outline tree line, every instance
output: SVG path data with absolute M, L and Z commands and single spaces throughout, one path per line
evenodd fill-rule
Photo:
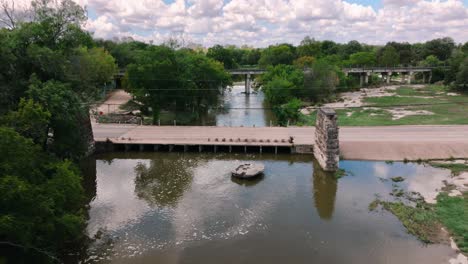
M 38 0 L 32 2 L 31 16 L 26 20 L 17 20 L 13 9 L 9 9 L 5 2 L 1 2 L 11 18 L 9 25 L 0 29 L 0 215 L 0 262 L 13 263 L 43 263 L 54 262 L 70 248 L 79 244 L 86 238 L 83 231 L 86 223 L 86 198 L 83 190 L 81 174 L 75 163 L 89 151 L 90 125 L 88 104 L 101 96 L 102 87 L 110 83 L 117 69 L 115 59 L 103 48 L 97 45 L 90 34 L 81 28 L 86 19 L 85 10 L 72 1 L 54 1 Z

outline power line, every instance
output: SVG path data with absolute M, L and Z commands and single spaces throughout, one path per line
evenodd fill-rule
M 385 108 L 404 107 L 423 106 L 446 105 L 454 105 L 458 104 L 463 105 L 468 104 L 468 102 L 442 102 L 440 103 L 427 103 L 409 104 L 405 104 L 383 105 L 373 105 L 353 106 L 349 106 L 329 107 L 335 109 L 352 109 L 373 108 Z M 272 107 L 215 107 L 210 109 L 217 110 L 215 109 L 222 110 L 274 110 L 278 108 Z M 113 106 L 126 105 L 124 104 L 105 104 L 99 104 L 102 105 L 109 106 Z M 318 109 L 323 108 L 318 106 L 305 107 L 311 109 Z M 91 106 L 96 104 L 83 104 Z

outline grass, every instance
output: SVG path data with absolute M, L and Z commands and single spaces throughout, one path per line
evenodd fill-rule
M 402 223 L 409 233 L 415 236 L 420 240 L 426 243 L 437 243 L 444 240 L 443 234 L 440 227 L 445 226 L 461 251 L 468 254 L 468 192 L 464 192 L 462 197 L 451 197 L 444 193 L 439 194 L 435 205 L 425 203 L 423 200 L 418 200 L 415 206 L 407 205 L 400 201 L 396 202 L 389 202 L 376 199 L 368 205 L 370 211 L 374 211 L 379 205 L 396 216 Z
M 390 179 L 394 182 L 401 182 L 405 180 L 403 177 L 399 176 L 397 177 L 393 177 Z
M 436 214 L 441 223 L 448 229 L 453 236 L 455 242 L 462 252 L 468 253 L 468 192 L 464 192 L 463 197 L 451 197 L 446 194 L 440 194 L 437 198 L 436 210 Z
M 345 170 L 341 169 L 338 169 L 334 174 L 335 178 L 338 179 L 339 179 L 348 175 L 348 174 Z
M 456 96 L 447 96 L 447 87 L 432 85 L 420 89 L 416 89 L 407 87 L 401 87 L 395 90 L 395 93 L 401 96 L 390 96 L 365 98 L 364 101 L 367 107 L 373 107 L 370 109 L 359 108 L 341 109 L 337 109 L 339 126 L 376 126 L 399 125 L 438 125 L 461 124 L 468 124 L 468 95 L 464 94 Z M 407 116 L 396 120 L 392 120 L 392 114 L 384 109 L 403 108 L 406 110 L 425 110 L 434 113 L 433 115 L 419 115 Z M 315 112 L 308 116 L 302 116 L 298 124 L 311 125 L 315 125 Z M 434 96 L 434 98 L 422 98 L 417 96 Z M 390 107 L 395 105 L 399 106 L 410 105 L 414 106 L 396 107 Z M 416 104 L 424 104 L 422 105 L 414 105 Z
M 451 170 L 452 174 L 456 176 L 461 174 L 463 172 L 468 172 L 468 164 L 442 164 L 434 162 L 431 162 L 430 165 L 434 167 L 447 169 Z
M 406 205 L 401 202 L 380 202 L 383 208 L 394 214 L 402 223 L 410 234 L 412 234 L 422 241 L 426 243 L 433 243 L 438 241 L 440 226 L 437 215 L 434 210 L 430 207 L 418 206 L 414 207 Z

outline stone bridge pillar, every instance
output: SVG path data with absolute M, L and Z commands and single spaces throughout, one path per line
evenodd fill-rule
M 339 163 L 339 130 L 337 122 L 337 115 L 334 109 L 328 108 L 320 108 L 317 114 L 315 135 L 314 154 L 315 158 L 319 163 L 322 168 L 326 171 L 337 171 Z
M 413 73 L 411 70 L 408 74 L 408 78 L 407 83 L 410 84 L 411 84 L 411 82 L 413 77 Z
M 386 80 L 387 84 L 390 84 L 392 73 L 393 72 L 389 72 L 388 71 Z
M 246 74 L 245 77 L 245 92 L 246 94 L 250 94 L 251 88 L 251 74 Z

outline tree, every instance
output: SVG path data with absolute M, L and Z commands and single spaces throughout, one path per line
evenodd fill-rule
M 410 64 L 412 61 L 412 53 L 411 44 L 410 44 L 406 42 L 402 43 L 394 42 L 388 42 L 385 47 L 392 46 L 396 51 L 398 53 L 399 63 L 404 64 Z
M 117 66 L 113 57 L 105 50 L 97 47 L 89 49 L 85 47 L 77 48 L 71 59 L 69 74 L 68 80 L 74 83 L 74 87 L 80 89 L 76 92 L 80 92 L 83 98 L 87 96 L 91 97 L 96 96 L 104 85 L 112 80 L 117 71 Z
M 354 40 L 350 41 L 346 44 L 342 45 L 340 50 L 340 54 L 343 59 L 347 59 L 352 54 L 363 51 L 363 47 L 362 46 L 358 41 Z
M 302 106 L 302 101 L 296 98 L 292 98 L 286 103 L 280 106 L 277 106 L 273 108 L 273 110 L 277 118 L 279 124 L 283 126 L 285 126 L 290 122 L 294 123 L 298 121 L 300 115 L 299 111 Z
M 275 45 L 270 46 L 262 51 L 261 57 L 259 63 L 262 67 L 271 66 L 275 66 L 280 64 L 291 65 L 296 57 L 296 53 L 295 49 L 292 45 L 288 44 L 281 44 Z
M 185 110 L 196 114 L 200 111 L 206 111 L 217 104 L 219 96 L 224 88 L 231 83 L 230 76 L 226 73 L 222 64 L 201 54 L 195 53 L 191 51 L 183 50 L 175 51 L 167 47 L 161 46 L 152 46 L 139 54 L 134 64 L 130 64 L 127 69 L 127 79 L 129 90 L 135 97 L 147 107 L 151 107 L 153 115 L 153 122 L 157 122 L 161 109 Z
M 220 45 L 216 45 L 208 49 L 207 55 L 208 57 L 216 60 L 224 64 L 225 69 L 232 69 L 237 67 L 236 61 L 234 57 L 234 55 L 231 49 L 227 49 Z
M 51 113 L 50 120 L 50 128 L 53 133 L 53 141 L 47 149 L 59 157 L 64 158 L 76 159 L 84 156 L 88 150 L 88 132 L 86 122 L 89 122 L 88 108 L 83 106 L 79 98 L 68 85 L 57 81 L 52 81 L 42 82 L 33 77 L 27 93 L 30 98 L 42 105 L 45 110 Z
M 462 65 L 466 57 L 466 55 L 460 50 L 455 50 L 447 61 L 449 66 L 445 71 L 445 78 L 444 80 L 445 84 L 452 84 L 452 83 L 457 81 L 457 75 L 459 74 L 461 65 Z
M 381 56 L 378 58 L 379 62 L 380 65 L 385 66 L 397 66 L 399 63 L 399 55 L 396 50 L 393 46 L 387 46 L 383 48 L 381 52 Z
M 306 98 L 314 102 L 326 101 L 334 92 L 339 82 L 339 78 L 334 69 L 333 66 L 327 64 L 321 61 L 320 60 L 304 73 L 304 77 L 303 92 L 300 98 Z
M 311 67 L 315 61 L 316 61 L 314 57 L 309 56 L 305 56 L 297 59 L 293 62 L 293 65 L 301 69 L 308 67 Z
M 466 57 L 461 65 L 459 70 L 456 76 L 456 84 L 463 86 L 463 87 L 464 90 L 468 90 L 468 57 Z
M 347 62 L 348 65 L 351 66 L 371 66 L 376 64 L 376 54 L 373 52 L 358 52 L 353 54 L 352 54 Z
M 263 85 L 262 84 L 262 88 L 265 93 L 266 98 L 268 102 L 274 106 L 277 106 L 285 103 L 300 93 L 303 86 L 304 78 L 303 74 L 303 70 L 290 65 L 278 65 L 268 67 L 266 73 L 262 75 L 260 81 Z
M 28 18 L 30 14 L 30 10 L 24 6 L 22 6 L 18 3 L 13 0 L 0 0 L 0 24 L 7 28 L 11 30 L 16 29 L 19 23 L 25 22 Z
M 321 45 L 320 41 L 316 41 L 316 40 L 307 36 L 301 42 L 297 49 L 297 52 L 298 56 L 305 57 L 305 56 L 312 57 L 321 57 L 322 55 L 321 49 Z
M 83 190 L 81 186 L 81 178 L 76 168 L 69 161 L 58 161 L 40 151 L 40 148 L 29 139 L 25 138 L 10 128 L 0 127 L 0 179 L 0 191 L 2 195 L 0 202 L 0 237 L 2 241 L 6 241 L 26 247 L 38 248 L 55 256 L 59 250 L 63 250 L 71 244 L 80 241 L 83 237 L 83 231 L 85 224 L 83 210 Z M 17 259 L 11 262 L 22 262 Z M 50 261 L 49 258 L 42 262 Z
M 45 146 L 51 114 L 46 110 L 39 104 L 30 99 L 28 100 L 22 98 L 19 104 L 19 110 L 10 112 L 5 118 L 5 122 L 10 127 L 14 128 L 18 133 L 27 138 L 32 139 L 34 143 L 41 146 Z
M 452 52 L 455 48 L 455 43 L 453 39 L 451 38 L 447 37 L 445 38 L 441 38 L 432 40 L 425 43 L 425 57 L 432 55 L 436 56 L 439 60 L 444 61 L 450 58 Z
M 34 12 L 34 20 L 45 26 L 49 30 L 49 34 L 47 34 L 49 44 L 58 43 L 61 38 L 67 37 L 67 35 L 74 32 L 78 28 L 80 28 L 87 19 L 86 12 L 83 8 L 71 0 L 63 0 L 59 1 L 49 0 L 34 0 L 31 2 Z
M 321 42 L 321 52 L 326 56 L 332 55 L 336 55 L 339 53 L 340 49 L 340 45 L 332 41 L 326 40 Z

